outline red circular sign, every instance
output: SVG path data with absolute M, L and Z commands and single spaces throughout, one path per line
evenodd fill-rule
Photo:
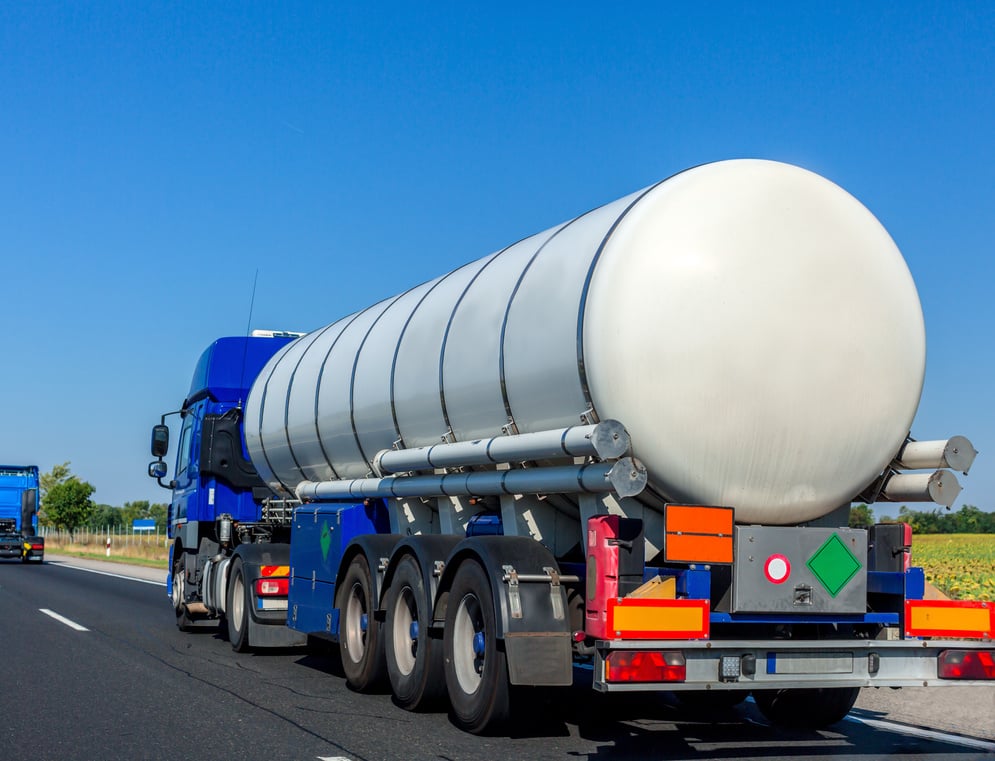
M 789 578 L 791 571 L 791 567 L 790 562 L 786 556 L 779 554 L 774 554 L 767 559 L 764 565 L 764 574 L 768 581 L 774 584 L 780 584 L 784 582 Z

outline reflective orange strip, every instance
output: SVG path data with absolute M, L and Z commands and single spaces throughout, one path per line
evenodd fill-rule
M 266 577 L 285 577 L 290 575 L 290 565 L 265 565 L 260 567 L 261 576 Z
M 945 636 L 967 638 L 990 638 L 995 632 L 995 602 L 955 601 L 924 601 L 908 600 L 905 604 L 905 632 L 907 636 Z
M 607 628 L 610 636 L 625 639 L 703 639 L 708 637 L 709 625 L 709 604 L 707 600 L 619 599 L 609 598 L 607 608 Z
M 722 537 L 687 534 L 674 534 L 668 533 L 665 538 L 664 549 L 664 554 L 666 562 L 713 563 L 719 563 L 728 564 L 733 562 L 733 539 L 731 535 Z
M 731 535 L 733 531 L 734 519 L 734 508 L 678 505 L 666 505 L 665 510 L 665 532 L 670 533 L 678 532 L 687 533 L 719 535 Z

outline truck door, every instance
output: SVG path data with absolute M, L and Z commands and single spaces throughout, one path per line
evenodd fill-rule
M 195 500 L 197 496 L 197 461 L 193 454 L 193 447 L 196 438 L 194 434 L 199 412 L 199 405 L 187 411 L 184 416 L 179 441 L 174 479 L 175 483 L 170 508 L 170 522 L 173 527 L 187 522 L 190 500 Z

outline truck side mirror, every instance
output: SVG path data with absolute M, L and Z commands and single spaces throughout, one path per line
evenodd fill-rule
M 159 424 L 154 426 L 152 430 L 151 447 L 151 453 L 153 457 L 161 458 L 167 454 L 169 442 L 169 429 L 167 425 L 163 424 Z
M 166 475 L 167 471 L 167 466 L 165 462 L 161 460 L 157 460 L 150 463 L 148 467 L 148 475 L 153 478 L 160 479 Z

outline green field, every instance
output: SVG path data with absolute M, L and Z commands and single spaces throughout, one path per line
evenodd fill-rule
M 953 599 L 970 600 L 995 600 L 995 534 L 916 534 L 913 539 L 912 564 L 924 568 L 927 580 Z

